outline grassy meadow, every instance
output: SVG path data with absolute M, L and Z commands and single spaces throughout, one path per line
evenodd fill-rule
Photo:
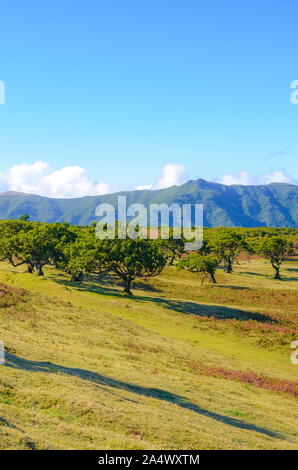
M 286 262 L 281 267 L 282 281 L 272 280 L 273 271 L 269 263 L 256 257 L 249 262 L 244 256 L 231 274 L 225 274 L 221 268 L 217 272 L 217 285 L 201 284 L 200 276 L 168 266 L 159 277 L 135 283 L 133 287 L 134 297 L 122 296 L 120 285 L 111 277 L 103 276 L 98 280 L 89 275 L 83 284 L 72 283 L 69 277 L 51 267 L 45 268 L 45 279 L 25 273 L 23 267 L 14 270 L 9 264 L 0 263 L 0 339 L 6 346 L 6 364 L 0 366 L 0 449 L 295 449 L 298 445 L 297 415 L 298 367 L 290 362 L 290 342 L 297 338 L 298 257 Z

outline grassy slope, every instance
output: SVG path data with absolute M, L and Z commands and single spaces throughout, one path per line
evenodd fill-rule
M 135 298 L 124 298 L 118 288 L 105 278 L 99 286 L 91 278 L 82 286 L 72 285 L 67 278 L 52 269 L 47 270 L 45 279 L 13 271 L 8 265 L 0 264 L 0 282 L 27 290 L 28 294 L 17 294 L 0 308 L 0 338 L 8 349 L 6 367 L 0 365 L 0 448 L 77 449 L 81 448 L 132 449 L 168 448 L 175 449 L 246 449 L 297 448 L 297 403 L 291 395 L 246 383 L 247 370 L 277 380 L 277 385 L 297 380 L 298 368 L 290 362 L 290 341 L 296 337 L 297 262 L 286 263 L 282 271 L 286 280 L 279 282 L 271 280 L 271 268 L 262 261 L 242 262 L 231 276 L 218 272 L 219 286 L 202 286 L 196 276 L 168 268 L 162 276 L 137 285 Z M 237 373 L 238 380 L 227 380 L 226 370 Z

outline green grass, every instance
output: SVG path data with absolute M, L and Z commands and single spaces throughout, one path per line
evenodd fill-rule
M 48 267 L 45 279 L 13 270 L 8 264 L 0 264 L 0 281 L 9 287 L 0 289 L 0 339 L 6 346 L 6 366 L 0 366 L 0 449 L 292 449 L 297 448 L 297 404 L 294 395 L 297 390 L 298 368 L 290 362 L 290 342 L 297 337 L 297 293 L 298 261 L 286 262 L 281 271 L 284 281 L 273 281 L 269 264 L 257 259 L 250 262 L 242 261 L 231 276 L 218 271 L 218 286 L 202 285 L 196 275 L 167 268 L 162 275 L 149 281 L 136 283 L 134 299 L 122 296 L 120 286 L 111 279 L 103 278 L 98 282 L 90 276 L 84 284 L 73 285 L 66 276 Z

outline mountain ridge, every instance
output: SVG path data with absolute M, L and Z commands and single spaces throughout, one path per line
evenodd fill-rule
M 173 203 L 184 204 L 204 204 L 204 225 L 208 227 L 219 226 L 231 227 L 236 226 L 253 227 L 266 226 L 298 228 L 298 185 L 288 183 L 271 183 L 267 185 L 233 185 L 229 186 L 200 179 L 189 181 L 179 186 L 173 186 L 164 189 L 123 191 L 104 195 L 69 198 L 53 198 L 30 194 L 9 191 L 0 194 L 0 219 L 15 219 L 26 213 L 34 220 L 49 222 L 68 222 L 75 225 L 87 225 L 96 220 L 95 211 L 98 204 L 105 203 L 112 204 L 116 209 L 118 195 L 125 195 L 127 199 L 127 205 L 134 203 L 143 203 L 147 209 L 151 203 L 165 203 L 169 205 Z

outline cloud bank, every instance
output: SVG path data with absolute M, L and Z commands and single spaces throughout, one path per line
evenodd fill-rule
M 38 161 L 32 164 L 23 163 L 19 165 L 15 165 L 4 173 L 0 173 L 0 191 L 15 191 L 56 198 L 80 197 L 88 195 L 93 195 L 106 194 L 113 191 L 113 187 L 107 183 L 102 181 L 95 182 L 90 180 L 86 171 L 82 168 L 78 166 L 73 166 L 65 167 L 59 170 L 53 171 L 48 164 L 42 161 Z
M 231 174 L 227 174 L 222 177 L 218 182 L 225 185 L 232 185 L 236 184 L 245 185 L 260 185 L 269 184 L 274 182 L 285 183 L 294 183 L 295 185 L 295 180 L 289 175 L 285 171 L 279 170 L 281 171 L 277 171 L 269 173 L 265 173 L 258 176 L 251 176 L 247 171 L 243 171 L 235 175 Z
M 87 171 L 78 166 L 70 166 L 57 170 L 53 170 L 48 163 L 40 160 L 32 164 L 25 163 L 13 166 L 5 172 L 0 174 L 0 192 L 9 191 L 13 191 L 39 195 L 54 198 L 62 198 L 81 197 L 89 195 L 100 195 L 107 194 L 122 189 L 114 185 L 104 181 L 92 181 L 89 177 Z M 136 188 L 141 190 L 146 189 L 162 189 L 174 185 L 179 185 L 186 181 L 186 167 L 182 165 L 169 163 L 164 166 L 160 177 L 155 184 L 141 185 Z
M 70 166 L 62 168 L 58 170 L 53 170 L 48 163 L 40 160 L 32 164 L 25 163 L 13 166 L 5 172 L 0 174 L 0 192 L 9 191 L 15 191 L 55 198 L 62 198 L 81 197 L 91 195 L 101 195 L 125 189 L 104 181 L 94 181 L 90 179 L 86 170 L 78 166 Z M 285 170 L 276 171 L 256 176 L 251 176 L 248 172 L 244 171 L 237 174 L 227 174 L 217 181 L 217 182 L 227 185 L 239 184 L 244 185 L 249 185 L 268 184 L 273 182 L 290 183 L 297 184 L 297 181 L 292 178 Z M 137 186 L 136 190 L 144 190 L 163 189 L 175 185 L 180 185 L 187 181 L 187 167 L 176 163 L 168 163 L 163 168 L 160 177 L 156 179 L 155 183 Z

